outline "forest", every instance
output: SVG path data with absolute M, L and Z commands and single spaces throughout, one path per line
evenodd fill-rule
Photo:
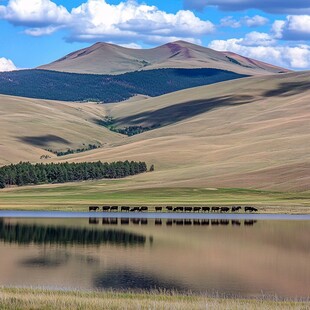
M 35 69 L 31 70 L 22 70 L 10 72 L 0 72 L 0 92 L 1 94 L 33 98 L 81 102 L 88 101 L 102 103 L 117 102 L 125 100 L 137 94 L 145 95 L 153 97 L 184 89 L 245 77 L 245 76 L 233 72 L 217 69 L 203 68 L 201 69 L 162 69 L 132 72 L 119 75 L 102 75 L 69 73 Z
M 109 163 L 98 161 L 99 162 L 66 163 L 50 163 L 44 164 L 42 163 L 32 164 L 28 162 L 22 162 L 1 167 L 0 170 L 0 188 L 15 185 L 19 186 L 33 184 L 61 183 L 94 179 L 100 179 L 109 178 L 107 179 L 123 178 L 127 176 L 139 174 L 147 171 L 147 166 L 145 162 L 127 161 L 121 161 Z

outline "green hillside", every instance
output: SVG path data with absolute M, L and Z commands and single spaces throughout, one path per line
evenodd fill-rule
M 159 69 L 153 70 L 127 73 L 120 75 L 102 75 L 78 74 L 41 70 L 25 70 L 0 73 L 0 93 L 2 94 L 32 98 L 46 99 L 68 101 L 79 101 L 116 102 L 125 100 L 135 95 L 140 94 L 153 97 L 180 90 L 193 87 L 211 84 L 223 81 L 245 77 L 246 76 L 232 72 L 215 69 Z

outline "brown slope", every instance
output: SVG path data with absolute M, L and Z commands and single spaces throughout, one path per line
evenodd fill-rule
M 256 77 L 216 84 L 182 91 L 156 98 L 147 99 L 143 101 L 112 104 L 108 106 L 111 114 L 121 126 L 136 125 L 150 125 L 164 122 L 164 127 L 135 136 L 114 147 L 69 157 L 73 161 L 96 160 L 120 160 L 124 159 L 145 160 L 156 165 L 157 172 L 137 177 L 137 186 L 155 187 L 168 186 L 227 187 L 260 188 L 278 190 L 310 190 L 310 156 L 310 72 L 263 77 Z
M 147 70 L 165 68 L 213 68 L 231 71 L 242 74 L 254 75 L 287 72 L 288 70 L 267 64 L 232 53 L 220 52 L 183 41 L 178 41 L 150 49 L 132 49 L 106 43 L 97 43 L 87 48 L 72 53 L 56 61 L 46 65 L 40 66 L 39 69 L 78 73 L 111 74 L 118 74 L 140 70 Z
M 101 143 L 103 147 L 109 144 L 124 139 L 121 136 L 108 130 L 102 126 L 96 125 L 95 120 L 100 120 L 105 115 L 104 106 L 92 104 L 83 104 L 32 99 L 0 95 L 0 129 L 1 133 L 0 150 L 0 166 L 21 161 L 40 161 L 40 155 L 48 155 L 55 158 L 55 155 L 45 150 L 48 149 L 63 151 L 68 149 L 74 149 L 83 148 L 89 144 L 97 144 Z

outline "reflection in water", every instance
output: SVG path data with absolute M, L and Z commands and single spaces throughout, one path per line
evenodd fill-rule
M 215 226 L 230 226 L 228 225 L 235 226 L 252 226 L 257 223 L 257 220 L 245 220 L 241 221 L 241 220 L 214 219 L 208 220 L 210 219 L 177 219 L 171 220 L 173 219 L 166 219 L 166 226 L 170 226 L 174 225 L 179 226 L 210 226 L 208 225 Z M 164 220 L 158 219 L 151 220 L 140 218 L 123 218 L 119 220 L 121 225 L 129 225 L 130 223 L 134 225 L 147 225 L 149 224 L 159 226 L 163 225 Z M 118 225 L 118 218 L 102 218 L 102 225 Z M 99 225 L 99 218 L 89 218 L 89 224 L 94 224 Z
M 163 288 L 170 290 L 187 291 L 190 289 L 183 286 L 175 281 L 168 281 L 157 277 L 151 274 L 127 269 L 115 269 L 97 276 L 96 275 L 93 281 L 95 288 L 100 289 L 115 289 L 144 290 L 150 290 L 154 289 Z
M 214 218 L 204 219 L 150 219 L 132 218 L 86 218 L 81 219 L 7 218 L 0 221 L 0 285 L 52 287 L 90 289 L 150 289 L 155 288 L 179 290 L 190 290 L 194 292 L 217 292 L 228 295 L 233 294 L 244 296 L 256 296 L 262 293 L 290 297 L 308 297 L 310 284 L 310 249 L 309 245 L 310 221 L 263 220 Z
M 33 224 L 34 225 L 21 224 L 17 223 L 17 224 L 6 223 L 0 222 L 0 240 L 10 243 L 27 244 L 33 243 L 38 244 L 73 244 L 90 245 L 94 244 L 98 245 L 100 244 L 131 245 L 144 245 L 146 241 L 146 236 L 121 230 L 94 230 L 83 228 L 75 228 L 63 226 L 48 226 Z M 114 219 L 113 224 L 117 224 L 117 219 Z M 93 224 L 93 218 L 91 222 Z

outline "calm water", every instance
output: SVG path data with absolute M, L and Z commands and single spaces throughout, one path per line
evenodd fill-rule
M 56 288 L 107 289 L 142 289 L 163 288 L 184 291 L 204 292 L 248 296 L 255 296 L 263 294 L 275 294 L 285 297 L 310 297 L 310 220 L 266 220 L 245 218 L 239 219 L 221 219 L 193 219 L 189 220 L 175 219 L 78 218 L 18 218 L 6 217 L 0 218 L 0 285 L 42 286 Z

